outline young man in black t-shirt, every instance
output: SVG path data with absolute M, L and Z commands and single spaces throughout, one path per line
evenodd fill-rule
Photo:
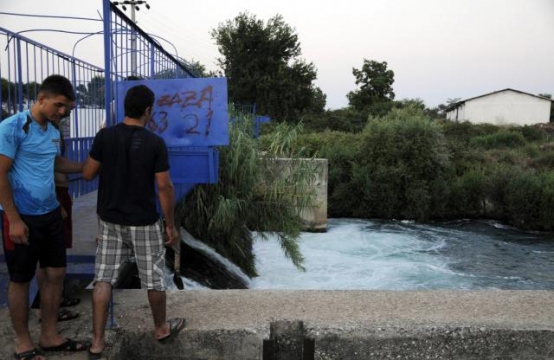
M 105 346 L 104 331 L 107 320 L 109 300 L 113 286 L 117 281 L 122 264 L 131 256 L 135 257 L 141 279 L 141 287 L 148 289 L 148 299 L 153 314 L 155 331 L 153 336 L 160 341 L 168 339 L 179 332 L 185 325 L 185 319 L 177 318 L 166 321 L 166 286 L 164 277 L 165 261 L 165 246 L 173 246 L 180 238 L 174 224 L 174 188 L 169 173 L 169 165 L 167 149 L 163 139 L 146 129 L 145 125 L 151 120 L 155 95 L 146 85 L 138 85 L 129 89 L 124 100 L 125 117 L 122 123 L 100 130 L 95 137 L 89 156 L 83 167 L 83 177 L 87 180 L 91 180 L 99 173 L 99 182 L 97 208 L 99 219 L 99 230 L 93 296 L 93 341 L 89 351 L 89 357 L 100 356 Z M 165 221 L 165 230 L 156 209 L 155 184 L 158 189 L 158 197 Z M 164 243 L 163 230 L 167 236 Z

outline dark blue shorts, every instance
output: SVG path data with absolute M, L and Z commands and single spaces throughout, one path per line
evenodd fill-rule
M 9 222 L 4 212 L 0 211 L 2 220 L 0 225 L 2 229 L 2 235 L 5 258 L 11 282 L 24 283 L 31 281 L 36 271 L 37 263 L 43 268 L 48 267 L 66 267 L 66 250 L 64 238 L 64 231 L 63 220 L 59 206 L 57 209 L 47 214 L 35 216 L 25 215 L 19 215 L 29 229 L 29 245 L 14 244 L 9 237 Z

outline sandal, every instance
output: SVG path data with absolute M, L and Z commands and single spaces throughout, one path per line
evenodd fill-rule
M 80 314 L 76 312 L 72 312 L 71 310 L 65 309 L 60 309 L 58 313 L 58 316 L 57 321 L 60 322 L 69 321 L 77 318 L 81 315 Z M 39 324 L 42 320 L 41 317 L 40 319 L 39 317 Z
M 62 344 L 54 346 L 45 347 L 41 346 L 41 349 L 46 352 L 62 352 L 60 351 L 69 352 L 74 352 L 83 351 L 87 349 L 88 348 L 86 343 L 81 342 L 73 340 L 68 338 Z
M 167 335 L 161 338 L 157 339 L 160 343 L 164 343 L 168 341 L 170 339 L 174 337 L 184 328 L 186 324 L 186 320 L 183 318 L 173 318 L 169 320 L 168 321 L 170 329 L 170 333 Z
M 91 351 L 90 346 L 88 349 L 88 360 L 99 360 L 103 359 L 103 351 L 99 352 L 100 353 L 95 353 Z
M 44 358 L 44 354 L 37 348 L 33 348 L 33 349 L 23 352 L 19 353 L 15 353 L 13 354 L 14 360 L 35 360 L 35 358 L 39 356 L 43 356 Z
M 64 297 L 60 305 L 62 307 L 68 307 L 75 306 L 80 303 L 81 300 L 78 298 L 68 298 Z

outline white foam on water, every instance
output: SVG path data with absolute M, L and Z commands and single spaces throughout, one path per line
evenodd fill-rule
M 331 290 L 350 289 L 380 289 L 394 290 L 444 288 L 450 288 L 454 281 L 459 283 L 459 276 L 448 268 L 448 258 L 437 256 L 437 252 L 444 244 L 444 239 L 440 236 L 430 240 L 415 236 L 408 230 L 399 231 L 385 228 L 376 231 L 366 230 L 372 223 L 367 221 L 337 220 L 332 222 L 327 233 L 303 233 L 300 240 L 300 250 L 305 258 L 305 272 L 294 267 L 290 260 L 285 257 L 276 238 L 271 238 L 267 241 L 257 241 L 254 246 L 259 277 L 252 279 L 251 288 L 260 289 L 327 289 Z M 463 283 L 459 287 L 464 288 Z
M 264 241 L 258 233 L 253 249 L 259 276 L 248 281 L 250 289 L 374 290 L 482 289 L 554 290 L 554 265 L 549 254 L 554 253 L 554 242 L 541 240 L 544 236 L 518 232 L 492 224 L 462 220 L 444 225 L 420 224 L 410 221 L 373 221 L 354 219 L 330 219 L 327 233 L 303 233 L 299 240 L 300 253 L 305 257 L 304 265 L 307 271 L 299 270 L 286 258 L 276 236 Z M 203 243 L 182 234 L 188 244 L 217 259 L 223 266 L 247 279 L 236 266 L 220 256 Z M 206 289 L 205 287 L 184 277 L 185 289 Z M 172 278 L 172 272 L 168 271 L 167 283 L 170 289 L 176 290 Z

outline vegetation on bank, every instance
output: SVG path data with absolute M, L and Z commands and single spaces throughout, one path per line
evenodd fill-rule
M 258 140 L 252 136 L 253 125 L 249 117 L 242 117 L 231 125 L 229 146 L 220 148 L 219 184 L 197 186 L 180 205 L 182 224 L 187 230 L 237 265 L 249 276 L 256 276 L 255 260 L 252 248 L 256 233 L 266 238 L 272 235 L 278 236 L 284 253 L 301 270 L 303 259 L 296 242 L 304 226 L 299 215 L 299 207 L 313 205 L 316 196 L 310 187 L 315 169 L 305 165 L 293 167 L 293 172 L 275 166 L 275 157 L 319 157 L 328 159 L 328 217 L 334 217 L 437 221 L 465 218 L 493 219 L 527 230 L 554 231 L 554 126 L 547 124 L 539 126 L 496 126 L 488 124 L 475 125 L 468 122 L 454 122 L 429 117 L 424 110 L 415 106 L 392 109 L 386 116 L 369 117 L 361 132 L 328 131 L 302 131 L 302 127 L 283 123 L 266 125 L 263 134 Z
M 329 217 L 404 219 L 423 221 L 469 218 L 481 218 L 494 219 L 523 229 L 547 231 L 554 231 L 554 127 L 548 124 L 540 126 L 496 126 L 488 124 L 476 125 L 466 122 L 453 122 L 429 117 L 423 109 L 409 106 L 393 110 L 383 117 L 369 117 L 363 131 L 355 133 L 332 131 L 306 133 L 299 137 L 299 145 L 304 146 L 311 156 L 328 158 L 329 164 Z
M 180 205 L 182 223 L 187 230 L 237 265 L 249 276 L 256 276 L 255 260 L 252 249 L 255 231 L 278 236 L 285 254 L 301 269 L 303 260 L 296 243 L 303 227 L 298 208 L 315 200 L 315 194 L 308 191 L 312 173 L 308 167 L 295 167 L 294 174 L 275 167 L 274 157 L 319 157 L 328 159 L 328 217 L 399 219 L 429 221 L 468 218 L 494 219 L 525 229 L 552 231 L 554 227 L 554 135 L 552 128 L 499 126 L 449 122 L 444 119 L 446 109 L 461 99 L 452 98 L 434 108 L 427 108 L 421 99 L 395 100 L 394 83 L 395 74 L 386 61 L 363 59 L 361 67 L 352 69 L 356 88 L 347 94 L 348 107 L 325 111 L 326 95 L 315 85 L 317 67 L 303 58 L 298 34 L 278 15 L 265 22 L 248 13 L 243 13 L 233 19 L 220 24 L 212 33 L 221 55 L 218 61 L 220 71 L 209 76 L 226 76 L 230 103 L 252 105 L 255 113 L 271 116 L 271 123 L 262 125 L 261 139 L 252 138 L 252 123 L 243 119 L 230 128 L 230 146 L 220 148 L 219 184 L 197 186 Z M 551 94 L 538 94 L 549 99 Z
M 252 249 L 255 238 L 267 239 L 272 236 L 276 236 L 286 257 L 298 268 L 303 270 L 303 258 L 298 247 L 298 239 L 305 226 L 299 214 L 301 209 L 314 206 L 316 199 L 315 189 L 312 185 L 315 180 L 315 170 L 309 162 L 299 161 L 303 154 L 301 149 L 296 148 L 296 139 L 302 127 L 283 124 L 278 125 L 271 134 L 266 137 L 266 148 L 260 149 L 258 140 L 252 137 L 253 123 L 251 117 L 238 114 L 230 125 L 230 145 L 219 148 L 219 179 L 217 184 L 197 185 L 177 207 L 177 213 L 183 227 L 196 238 L 201 240 L 238 266 L 250 277 L 256 276 L 255 257 Z M 293 162 L 284 168 L 275 158 L 290 158 Z

